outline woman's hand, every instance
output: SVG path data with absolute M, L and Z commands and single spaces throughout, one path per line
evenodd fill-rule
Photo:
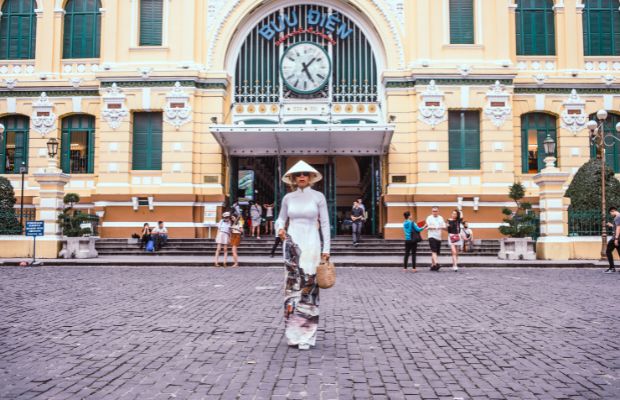
M 278 232 L 278 236 L 279 236 L 281 240 L 284 240 L 286 236 L 286 231 L 284 229 L 280 229 Z

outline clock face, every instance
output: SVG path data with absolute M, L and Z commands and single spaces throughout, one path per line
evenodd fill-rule
M 310 94 L 319 90 L 325 86 L 329 80 L 331 69 L 331 63 L 325 50 L 320 46 L 316 44 L 308 42 L 302 42 L 293 45 L 284 51 L 280 65 L 282 78 L 286 86 L 294 92 L 302 94 Z

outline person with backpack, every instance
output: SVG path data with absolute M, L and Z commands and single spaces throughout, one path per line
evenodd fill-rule
M 403 225 L 405 236 L 405 250 L 403 271 L 407 272 L 409 256 L 411 255 L 412 261 L 412 272 L 417 272 L 416 263 L 417 245 L 422 239 L 420 232 L 427 228 L 425 224 L 422 228 L 418 224 L 410 219 L 411 213 L 408 211 L 403 214 L 405 219 Z

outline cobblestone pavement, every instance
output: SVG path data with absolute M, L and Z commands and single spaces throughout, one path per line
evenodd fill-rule
M 281 305 L 284 273 L 281 268 L 216 269 L 212 268 L 65 267 L 19 268 L 0 267 L 0 399 L 84 399 L 172 399 L 359 399 L 620 399 L 620 312 L 618 306 L 620 275 L 604 275 L 601 270 L 555 269 L 472 269 L 459 271 L 405 273 L 395 268 L 340 268 L 336 288 L 322 291 L 320 331 L 316 348 L 306 352 L 285 345 Z

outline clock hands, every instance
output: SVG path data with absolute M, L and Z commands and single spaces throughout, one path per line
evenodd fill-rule
M 302 72 L 305 72 L 309 79 L 314 83 L 314 80 L 309 72 L 308 68 L 316 59 L 316 57 L 315 57 L 307 64 L 303 62 L 302 63 Z

